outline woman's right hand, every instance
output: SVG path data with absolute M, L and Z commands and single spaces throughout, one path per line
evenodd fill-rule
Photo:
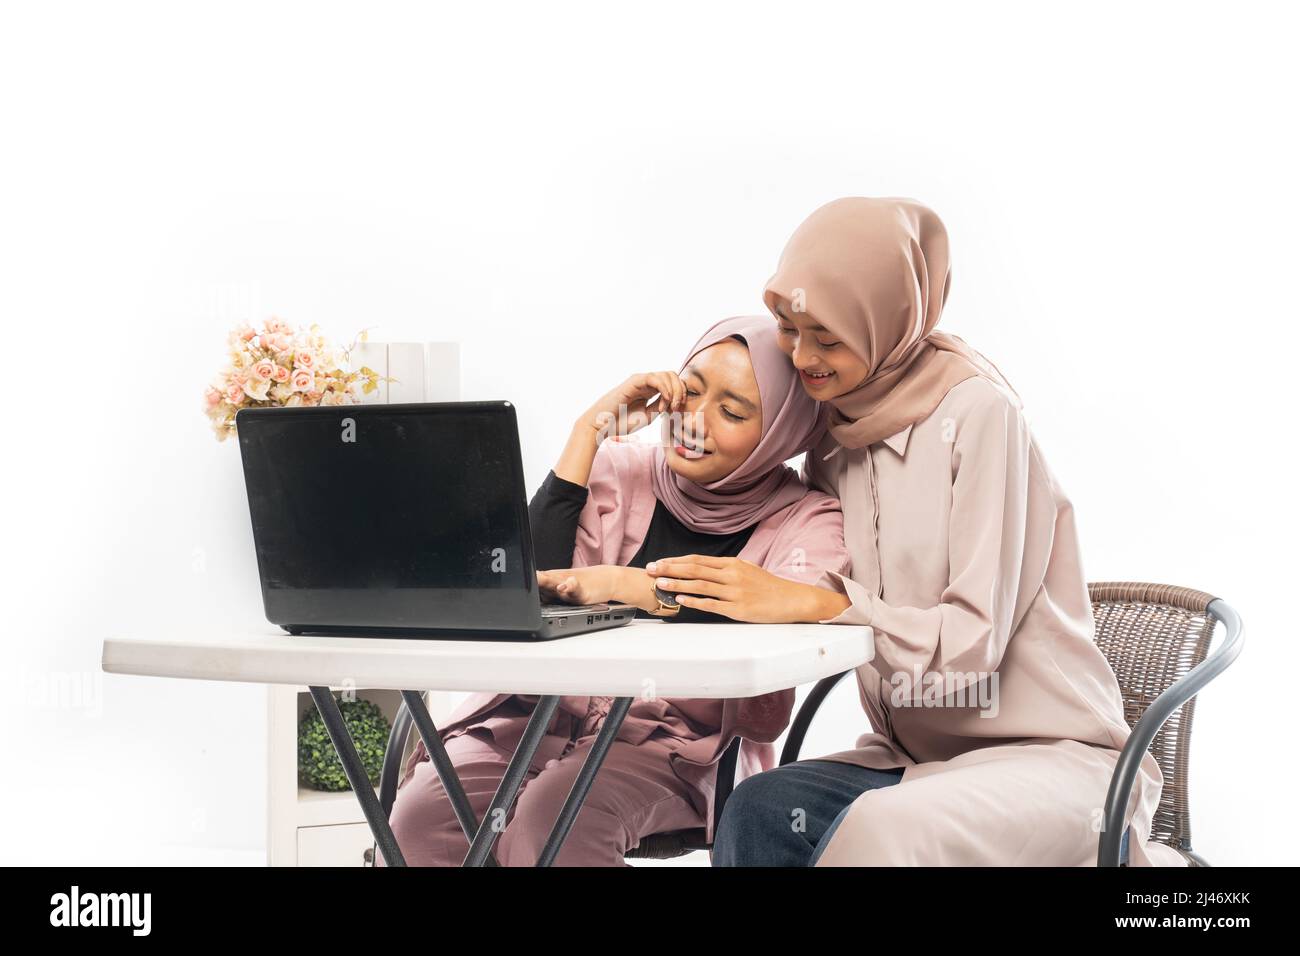
M 685 407 L 686 389 L 675 371 L 637 373 L 603 396 L 576 420 L 563 451 L 553 470 L 557 476 L 573 483 L 587 485 L 597 449 L 601 442 L 613 436 L 621 437 L 642 428 L 661 412 L 679 411 Z M 656 395 L 661 396 L 650 405 L 648 401 Z
M 670 371 L 636 373 L 597 400 L 579 419 L 579 424 L 589 426 L 598 433 L 598 440 L 615 435 L 620 437 L 633 433 L 648 424 L 660 413 L 678 411 L 685 408 L 686 388 L 676 372 Z
M 536 572 L 540 591 L 545 600 L 578 605 L 617 602 L 632 605 L 658 616 L 664 616 L 654 595 L 653 578 L 642 568 L 606 565 L 573 569 L 540 570 Z
M 617 578 L 623 568 L 607 565 L 600 565 L 581 568 L 538 570 L 536 574 L 540 592 L 546 600 L 578 605 L 597 604 L 608 602 L 614 599 Z

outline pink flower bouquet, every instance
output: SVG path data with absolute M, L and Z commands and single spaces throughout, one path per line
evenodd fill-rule
M 245 323 L 228 334 L 229 360 L 226 368 L 215 377 L 204 392 L 204 410 L 219 441 L 235 434 L 235 416 L 238 410 L 246 407 L 355 404 L 360 394 L 371 394 L 381 381 L 395 381 L 367 367 L 351 370 L 351 353 L 358 341 L 365 342 L 367 333 L 363 330 L 347 349 L 334 349 L 314 324 L 308 330 L 298 329 L 272 316 L 260 332 Z

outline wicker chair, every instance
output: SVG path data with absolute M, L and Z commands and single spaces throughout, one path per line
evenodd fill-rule
M 1149 838 L 1175 848 L 1193 867 L 1210 864 L 1192 850 L 1188 790 L 1188 760 L 1196 693 L 1234 661 L 1242 647 L 1240 617 L 1224 602 L 1206 593 L 1177 586 L 1142 583 L 1107 582 L 1088 584 L 1096 625 L 1094 638 L 1116 674 L 1131 735 L 1122 751 L 1107 794 L 1098 853 L 1098 866 L 1119 866 L 1123 811 L 1128 803 L 1143 751 L 1150 749 L 1162 771 L 1164 783 Z M 802 706 L 791 727 L 780 761 L 781 765 L 797 760 L 808 728 L 819 705 L 845 673 L 819 681 Z M 1206 656 L 1218 621 L 1224 624 L 1226 635 L 1213 655 Z
M 1234 661 L 1242 649 L 1240 618 L 1230 606 L 1207 593 L 1171 585 L 1107 582 L 1088 584 L 1096 623 L 1095 640 L 1117 676 L 1131 735 L 1120 756 L 1106 798 L 1098 855 L 1098 866 L 1119 866 L 1124 806 L 1128 803 L 1143 751 L 1150 749 L 1165 777 L 1161 797 L 1152 822 L 1150 839 L 1170 845 L 1193 866 L 1211 865 L 1192 850 L 1188 790 L 1188 760 L 1196 693 Z M 708 850 L 704 827 L 649 835 L 625 855 L 630 859 L 669 859 L 696 850 Z M 782 766 L 798 759 L 808 728 L 827 695 L 849 671 L 818 681 L 794 717 L 779 762 Z M 394 801 L 401 756 L 412 721 L 404 703 L 393 725 L 381 775 L 380 803 L 387 816 Z M 714 815 L 715 828 L 733 786 L 740 739 L 736 739 L 719 762 Z M 1208 652 L 1217 623 L 1223 622 L 1226 635 L 1212 656 Z

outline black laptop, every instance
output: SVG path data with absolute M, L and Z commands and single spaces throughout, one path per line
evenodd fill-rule
M 543 640 L 623 625 L 634 619 L 636 608 L 626 604 L 542 605 L 537 584 L 515 410 L 508 401 L 251 408 L 238 411 L 236 420 L 266 616 L 290 633 Z

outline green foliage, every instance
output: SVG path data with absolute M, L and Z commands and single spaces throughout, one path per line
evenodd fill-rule
M 343 791 L 351 788 L 340 759 L 321 717 L 314 707 L 301 718 L 298 730 L 298 766 L 300 783 L 313 789 L 327 791 Z M 389 722 L 376 704 L 360 698 L 353 701 L 339 701 L 342 716 L 371 784 L 378 784 L 390 729 Z

